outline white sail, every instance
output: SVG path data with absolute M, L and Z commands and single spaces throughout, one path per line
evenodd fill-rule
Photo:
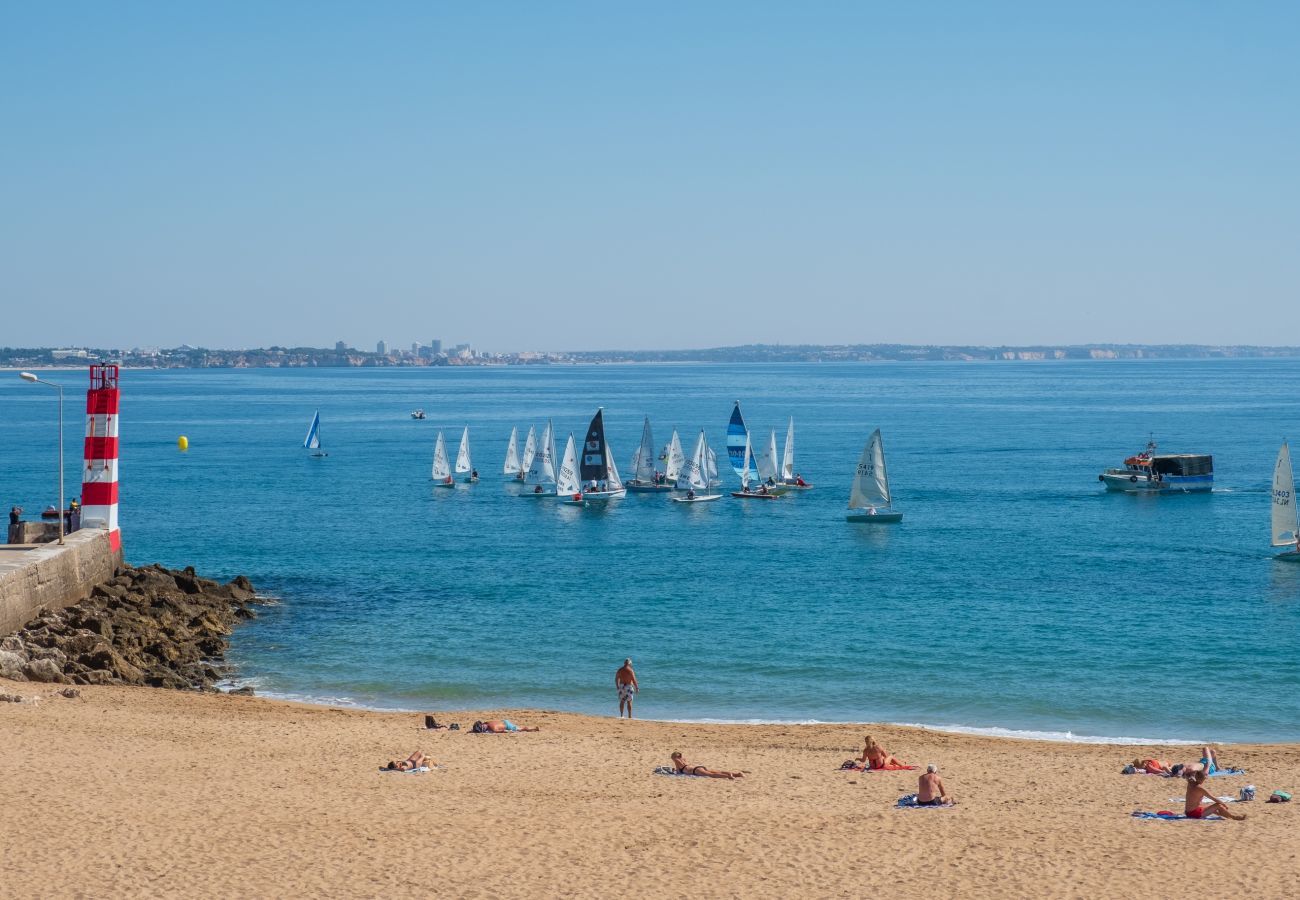
M 648 484 L 654 482 L 655 472 L 654 444 L 650 421 L 647 415 L 644 421 L 642 439 L 634 455 L 632 466 L 633 477 L 638 483 Z
M 521 461 L 520 476 L 530 470 L 536 450 L 536 439 L 534 426 L 530 426 L 529 431 L 526 437 L 524 449 Z
M 668 447 L 665 471 L 665 481 L 675 482 L 681 470 L 685 463 L 685 459 L 678 433 L 675 428 Z
M 858 464 L 848 503 L 849 508 L 874 508 L 891 506 L 891 502 L 882 441 L 880 431 L 876 428 L 864 448 Z
M 1294 489 L 1293 471 L 1289 454 L 1289 445 L 1284 441 L 1279 451 L 1275 464 L 1272 488 L 1272 546 L 1288 546 L 1297 544 L 1297 516 Z
M 706 443 L 706 476 L 709 487 L 721 484 L 717 462 L 716 453 Z
M 450 480 L 451 472 L 446 450 L 445 441 L 442 431 L 439 431 L 436 438 L 432 468 L 432 479 L 436 482 L 444 482 Z
M 552 434 L 553 428 L 549 419 L 540 441 L 537 445 L 525 480 L 525 484 L 538 485 L 545 485 L 554 484 L 556 480 L 553 455 L 553 447 L 554 443 Z
M 790 416 L 784 449 L 780 476 L 782 480 L 791 481 L 794 477 L 794 427 L 793 418 Z
M 567 497 L 580 492 L 580 484 L 578 476 L 578 465 L 574 439 L 571 432 L 567 438 L 566 448 L 557 474 L 556 485 L 557 493 L 562 497 Z
M 503 470 L 503 474 L 510 475 L 519 475 L 521 468 L 518 454 L 517 435 L 517 428 L 513 427 L 511 431 Z
M 623 489 L 623 485 L 613 457 L 612 451 L 608 451 L 608 443 L 606 443 L 607 452 L 606 456 L 607 476 L 606 474 L 607 487 L 606 489 L 610 491 L 618 491 Z
M 467 474 L 472 472 L 473 468 L 471 460 L 468 426 L 465 426 L 458 450 L 454 471 L 459 474 Z
M 775 432 L 773 429 L 770 434 L 770 440 L 767 447 L 755 454 L 756 467 L 760 481 L 764 481 L 775 478 L 778 470 Z
M 707 445 L 704 431 L 701 430 L 694 452 L 690 458 L 686 459 L 675 481 L 675 487 L 679 490 L 687 490 L 691 489 L 702 490 L 708 488 L 707 471 Z
M 751 470 L 752 452 L 750 437 L 747 431 L 746 436 L 743 453 L 743 462 L 741 472 L 742 491 L 749 492 L 749 478 Z

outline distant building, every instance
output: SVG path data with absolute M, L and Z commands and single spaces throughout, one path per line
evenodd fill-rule
M 442 341 L 439 339 L 433 339 L 429 344 L 432 355 L 436 356 L 442 353 Z
M 412 342 L 410 349 L 411 354 L 418 357 L 421 345 L 417 342 Z
M 348 345 L 343 341 L 341 340 L 337 342 L 336 341 L 335 350 L 338 353 L 346 353 L 348 349 Z
M 389 346 L 387 342 L 383 340 L 377 341 L 376 349 L 376 353 L 381 356 L 387 356 L 389 353 Z
M 56 349 L 51 351 L 51 354 L 54 359 L 83 359 L 88 357 L 88 352 L 84 349 Z

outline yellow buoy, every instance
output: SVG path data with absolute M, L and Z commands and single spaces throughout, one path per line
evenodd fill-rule
M 178 448 L 182 451 L 188 450 L 189 443 L 186 435 L 182 435 L 178 437 L 177 442 Z

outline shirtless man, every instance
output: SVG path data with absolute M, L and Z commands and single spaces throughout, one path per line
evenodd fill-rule
M 1203 769 L 1195 769 L 1185 776 L 1188 782 L 1185 800 L 1185 814 L 1188 818 L 1200 819 L 1211 812 L 1229 819 L 1240 821 L 1246 818 L 1246 814 L 1236 814 L 1230 811 L 1227 806 L 1212 795 L 1203 786 L 1208 776 Z M 1210 802 L 1206 805 L 1201 804 L 1206 800 Z
M 917 797 L 917 805 L 924 806 L 937 806 L 957 803 L 952 797 L 947 795 L 942 779 L 938 773 L 938 767 L 933 764 L 929 764 L 925 773 L 919 777 Z
M 478 727 L 471 730 L 477 733 L 493 733 L 498 734 L 520 732 L 537 732 L 541 729 L 536 726 L 519 726 L 509 720 L 490 720 L 475 723 Z
M 624 660 L 621 668 L 615 673 L 615 681 L 619 699 L 619 714 L 622 719 L 625 706 L 628 719 L 632 719 L 632 709 L 634 696 L 639 687 L 635 673 L 632 667 L 632 662 L 630 658 Z

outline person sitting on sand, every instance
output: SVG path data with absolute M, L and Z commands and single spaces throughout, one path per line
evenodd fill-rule
M 509 720 L 490 720 L 486 721 L 475 722 L 472 731 L 476 733 L 495 733 L 536 732 L 541 730 L 535 726 L 531 727 L 519 726 Z
M 932 806 L 955 805 L 956 801 L 947 794 L 942 779 L 938 773 L 938 766 L 929 763 L 925 772 L 919 778 L 916 802 L 918 806 Z
M 1246 814 L 1236 814 L 1230 811 L 1225 804 L 1212 795 L 1203 786 L 1208 774 L 1202 769 L 1194 769 L 1186 775 L 1188 783 L 1185 801 L 1185 814 L 1188 818 L 1201 819 L 1209 813 L 1214 813 L 1229 819 L 1240 821 L 1246 818 Z M 1205 800 L 1208 804 L 1202 805 Z
M 702 777 L 721 778 L 731 780 L 744 777 L 743 772 L 730 772 L 713 770 L 704 766 L 693 766 L 686 762 L 680 751 L 675 751 L 670 755 L 675 770 L 679 773 Z
M 892 768 L 902 768 L 907 765 L 888 753 L 868 734 L 865 738 L 865 744 L 863 754 L 857 758 L 858 762 L 865 764 L 867 768 L 872 770 Z
M 401 771 L 409 771 L 425 767 L 430 767 L 435 765 L 434 761 L 421 752 L 417 750 L 410 755 L 407 759 L 400 761 L 392 760 L 384 767 L 386 770 Z

